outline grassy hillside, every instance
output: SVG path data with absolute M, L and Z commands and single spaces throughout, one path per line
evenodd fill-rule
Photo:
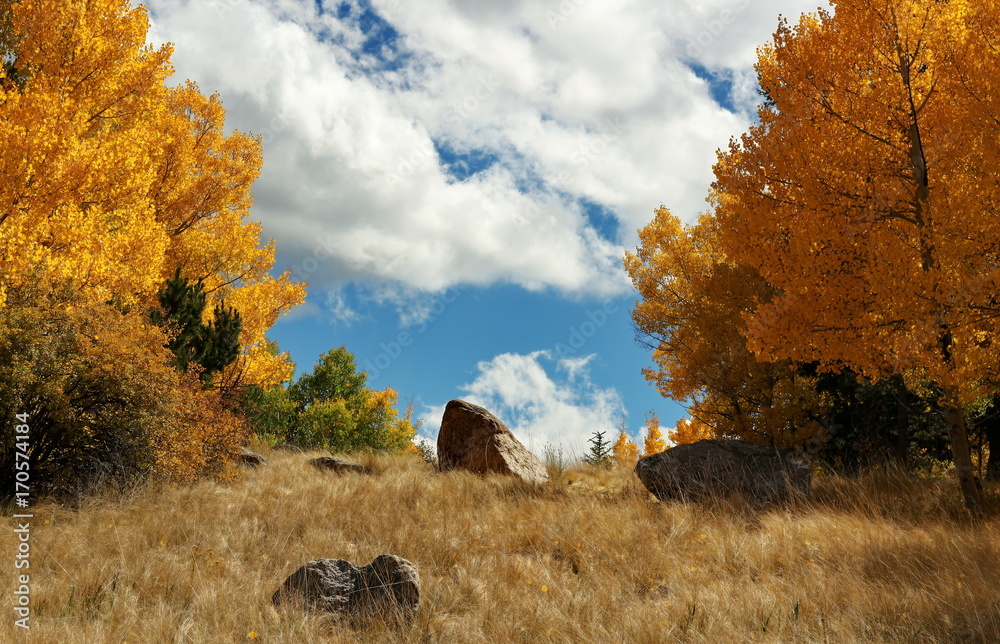
M 817 479 L 815 499 L 806 505 L 756 514 L 735 504 L 713 508 L 656 502 L 629 472 L 600 472 L 579 467 L 557 472 L 556 481 L 536 492 L 508 479 L 455 472 L 441 475 L 413 456 L 361 458 L 376 470 L 372 476 L 329 474 L 306 467 L 308 456 L 268 453 L 271 464 L 230 485 L 203 482 L 192 487 L 143 489 L 123 498 L 99 498 L 76 510 L 50 505 L 35 507 L 32 536 L 32 641 L 39 642 L 461 642 L 995 642 L 1000 640 L 1000 519 L 974 525 L 963 519 L 959 495 L 951 482 L 875 477 L 855 481 Z M 363 565 L 384 552 L 413 560 L 421 574 L 421 605 L 415 622 L 401 630 L 377 623 L 357 632 L 328 618 L 270 607 L 269 597 L 288 574 L 316 557 L 344 558 Z M 0 627 L 0 641 L 16 641 L 10 607 Z M 2 587 L 15 588 L 13 564 L 3 567 Z M 3 538 L 3 560 L 13 562 L 12 539 Z

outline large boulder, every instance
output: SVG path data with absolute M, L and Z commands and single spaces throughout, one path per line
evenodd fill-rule
M 516 476 L 530 483 L 541 484 L 549 480 L 545 465 L 521 444 L 499 419 L 482 407 L 460 400 L 452 400 L 446 406 L 437 440 L 438 465 L 440 470 L 464 469 L 479 473 L 493 472 Z
M 694 443 L 681 445 L 640 459 L 634 470 L 644 486 L 659 499 L 700 500 L 712 497 L 725 497 L 732 493 L 741 494 L 756 507 L 784 501 L 794 496 L 808 497 L 811 493 L 811 473 L 808 463 L 794 454 L 751 442 L 736 440 L 702 440 Z
M 368 565 L 358 567 L 345 560 L 322 558 L 310 561 L 290 575 L 272 597 L 273 605 L 289 602 L 309 610 L 331 612 L 349 616 L 398 615 L 409 619 L 418 608 L 420 580 L 416 565 L 398 556 L 385 554 L 377 557 Z

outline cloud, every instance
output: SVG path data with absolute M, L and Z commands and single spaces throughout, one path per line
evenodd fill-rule
M 359 282 L 413 296 L 440 291 L 451 285 L 508 283 L 574 295 L 613 297 L 630 289 L 619 259 L 661 201 L 689 220 L 703 209 L 715 149 L 746 128 L 753 100 L 752 50 L 772 33 L 779 11 L 793 14 L 813 3 L 791 0 L 694 3 L 635 0 L 623 3 L 491 2 L 466 0 L 332 2 L 328 0 L 150 0 L 153 42 L 174 41 L 178 79 L 196 79 L 205 91 L 222 93 L 230 126 L 264 135 L 266 167 L 255 187 L 254 215 L 279 242 L 279 262 L 294 267 L 317 291 Z M 617 220 L 618 228 L 595 225 L 594 203 Z M 713 99 L 714 78 L 727 79 L 728 99 Z M 711 73 L 707 80 L 692 71 L 692 61 Z
M 587 378 L 587 366 L 597 354 L 591 354 L 586 356 L 582 356 L 577 358 L 563 358 L 558 361 L 558 367 L 566 372 L 571 382 L 581 378 Z
M 503 421 L 519 440 L 535 454 L 541 456 L 546 446 L 563 447 L 569 454 L 579 456 L 586 452 L 588 438 L 596 431 L 605 431 L 609 440 L 618 426 L 623 408 L 621 397 L 614 388 L 600 388 L 589 380 L 587 364 L 593 356 L 578 359 L 556 360 L 546 351 L 537 351 L 527 354 L 505 353 L 477 364 L 477 375 L 473 381 L 462 386 L 463 399 L 486 408 Z M 444 409 L 444 405 L 430 408 L 422 417 L 425 435 L 435 438 Z M 564 378 L 557 373 L 562 370 L 570 371 Z
M 362 319 L 361 315 L 349 305 L 343 292 L 331 290 L 326 293 L 326 309 L 332 322 L 337 323 L 341 323 L 348 327 L 352 324 Z

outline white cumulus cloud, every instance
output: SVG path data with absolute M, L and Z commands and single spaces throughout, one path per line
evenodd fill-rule
M 473 381 L 462 386 L 462 399 L 484 407 L 500 419 L 529 450 L 541 457 L 546 447 L 562 448 L 567 455 L 582 456 L 588 449 L 587 441 L 596 430 L 606 432 L 605 438 L 613 441 L 624 407 L 619 393 L 613 388 L 603 388 L 592 383 L 588 377 L 587 364 L 593 356 L 580 359 L 562 360 L 542 350 L 527 354 L 505 353 L 477 364 L 477 374 Z M 421 418 L 424 423 L 422 433 L 429 437 L 436 437 L 444 409 L 442 405 L 430 408 Z
M 279 261 L 296 268 L 314 288 L 335 290 L 350 282 L 386 287 L 393 293 L 437 292 L 456 283 L 486 285 L 500 282 L 576 295 L 615 296 L 630 288 L 619 259 L 661 201 L 687 219 L 702 211 L 716 149 L 747 128 L 754 97 L 753 48 L 770 38 L 780 13 L 793 16 L 816 6 L 816 0 L 718 0 L 697 3 L 680 0 L 572 1 L 374 0 L 370 3 L 305 0 L 150 0 L 153 42 L 174 41 L 177 80 L 196 79 L 205 92 L 221 92 L 231 126 L 264 136 L 266 165 L 255 189 L 254 215 L 279 242 Z M 714 100 L 712 84 L 693 70 L 697 67 L 726 82 L 732 112 Z M 599 225 L 587 212 L 596 208 L 607 214 L 618 228 Z

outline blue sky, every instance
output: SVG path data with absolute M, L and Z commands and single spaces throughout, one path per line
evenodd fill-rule
M 604 3 L 588 0 L 488 2 L 479 0 L 149 0 L 152 43 L 174 42 L 175 80 L 195 79 L 204 91 L 221 93 L 230 127 L 263 136 L 266 166 L 255 187 L 253 215 L 278 245 L 276 270 L 290 269 L 309 284 L 308 302 L 279 321 L 269 334 L 302 369 L 309 369 L 323 351 L 346 344 L 377 388 L 392 387 L 414 402 L 424 435 L 433 439 L 446 401 L 458 397 L 486 405 L 538 454 L 547 443 L 581 455 L 593 430 L 615 434 L 624 411 L 629 433 L 639 440 L 645 412 L 655 411 L 667 429 L 685 414 L 682 405 L 659 396 L 641 374 L 651 363 L 649 350 L 636 343 L 629 316 L 636 297 L 620 261 L 660 203 L 690 222 L 704 209 L 715 151 L 752 124 L 756 102 L 755 48 L 769 39 L 781 14 L 794 17 L 817 6 L 816 0 L 719 1 L 641 0 Z

